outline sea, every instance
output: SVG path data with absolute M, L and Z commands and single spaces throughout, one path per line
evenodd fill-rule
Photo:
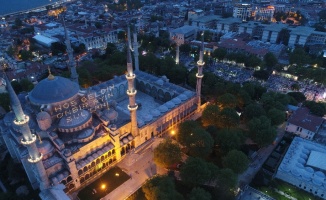
M 0 0 L 0 16 L 2 16 L 18 12 L 26 11 L 30 10 L 43 6 L 54 3 L 59 1 L 61 0 Z

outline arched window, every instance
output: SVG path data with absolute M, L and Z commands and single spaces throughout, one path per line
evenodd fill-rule
M 79 176 L 83 174 L 83 170 L 79 170 L 78 173 Z
M 68 176 L 67 181 L 68 182 L 72 181 L 72 177 L 70 176 Z

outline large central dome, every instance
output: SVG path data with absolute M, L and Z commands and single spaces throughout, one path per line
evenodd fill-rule
M 58 76 L 52 76 L 52 78 L 47 78 L 39 82 L 35 87 L 29 94 L 29 98 L 32 103 L 37 104 L 47 104 L 59 102 L 70 98 L 77 94 L 79 91 L 79 87 L 76 83 L 69 80 L 69 79 Z

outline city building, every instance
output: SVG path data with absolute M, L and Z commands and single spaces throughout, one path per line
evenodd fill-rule
M 174 40 L 178 40 L 178 42 L 180 45 L 185 43 L 185 41 L 191 41 L 195 39 L 196 39 L 197 33 L 197 28 L 193 26 L 186 25 L 181 27 L 170 31 L 170 38 L 173 38 Z
M 41 190 L 40 197 L 44 199 L 69 199 L 65 194 L 76 190 L 90 183 L 117 163 L 129 152 L 154 137 L 160 136 L 177 127 L 178 124 L 195 116 L 200 116 L 202 109 L 205 105 L 201 105 L 200 96 L 201 81 L 197 85 L 197 91 L 194 92 L 173 84 L 165 77 L 157 77 L 138 70 L 133 71 L 130 49 L 128 47 L 127 64 L 127 72 L 125 76 L 118 76 L 113 79 L 85 89 L 80 89 L 75 73 L 75 63 L 70 59 L 71 80 L 58 76 L 52 75 L 50 71 L 48 77 L 38 83 L 30 93 L 17 96 L 11 86 L 9 79 L 4 74 L 7 89 L 10 95 L 12 111 L 6 114 L 0 122 L 0 130 L 2 138 L 12 158 L 17 162 L 21 162 L 32 186 Z M 69 56 L 72 52 L 68 36 L 66 42 Z M 199 63 L 201 70 L 204 64 L 201 50 L 201 59 Z M 201 80 L 202 76 L 200 69 L 197 79 Z
M 287 125 L 285 129 L 287 131 L 295 134 L 303 138 L 311 140 L 315 137 L 314 136 L 320 129 L 325 120 L 321 117 L 320 117 L 310 114 L 309 109 L 304 107 L 301 107 L 294 111 L 292 115 L 290 117 L 287 122 Z
M 242 20 L 243 21 L 247 21 L 247 18 L 251 17 L 252 13 L 252 8 L 251 4 L 241 3 L 237 4 L 235 4 L 233 8 L 233 16 L 234 18 L 238 18 Z
M 292 142 L 279 166 L 277 171 L 275 177 L 293 185 L 314 195 L 323 199 L 326 199 L 326 181 L 325 177 L 326 169 L 326 146 L 321 144 L 316 143 L 299 137 L 295 137 Z

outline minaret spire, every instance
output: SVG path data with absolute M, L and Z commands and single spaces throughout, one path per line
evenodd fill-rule
M 69 66 L 71 74 L 71 80 L 78 84 L 79 85 L 78 79 L 78 75 L 76 71 L 76 63 L 73 54 L 73 49 L 72 49 L 68 33 L 65 23 L 64 16 L 63 19 L 63 23 L 65 35 L 65 41 L 67 49 L 67 51 L 69 59 Z
M 15 118 L 13 122 L 18 128 L 20 133 L 22 133 L 22 137 L 21 142 L 27 149 L 28 150 L 29 158 L 27 159 L 29 163 L 34 165 L 35 169 L 34 173 L 38 179 L 40 185 L 39 186 L 41 190 L 46 189 L 49 187 L 49 182 L 42 160 L 43 155 L 39 152 L 35 142 L 37 138 L 35 134 L 32 134 L 29 125 L 29 116 L 24 114 L 21 104 L 16 94 L 13 89 L 11 84 L 7 77 L 5 71 L 4 74 L 4 78 L 6 82 L 7 89 L 10 97 L 11 105 L 15 115 Z
M 197 79 L 196 90 L 198 105 L 198 109 L 200 109 L 201 103 L 201 89 L 202 79 L 204 75 L 203 76 L 202 70 L 203 72 L 203 67 L 205 64 L 204 60 L 203 62 L 204 46 L 204 31 L 202 34 L 202 39 L 200 53 L 199 59 L 197 63 L 198 71 L 196 75 Z
M 132 52 L 133 50 L 133 48 L 131 42 L 131 38 L 130 27 L 128 24 L 127 33 L 128 47 Z
M 129 103 L 128 108 L 130 112 L 131 120 L 131 132 L 134 137 L 135 137 L 139 134 L 138 133 L 137 117 L 136 113 L 138 106 L 136 103 L 135 96 L 137 92 L 137 91 L 134 86 L 134 80 L 136 76 L 133 72 L 132 60 L 131 55 L 130 48 L 127 48 L 127 71 L 126 78 L 128 82 L 128 86 L 127 93 L 129 97 Z
M 138 47 L 139 49 L 137 38 L 137 30 L 136 26 L 135 26 L 133 34 L 133 41 L 134 39 L 133 46 L 134 57 L 135 63 L 135 71 L 138 71 L 139 69 L 139 56 Z

